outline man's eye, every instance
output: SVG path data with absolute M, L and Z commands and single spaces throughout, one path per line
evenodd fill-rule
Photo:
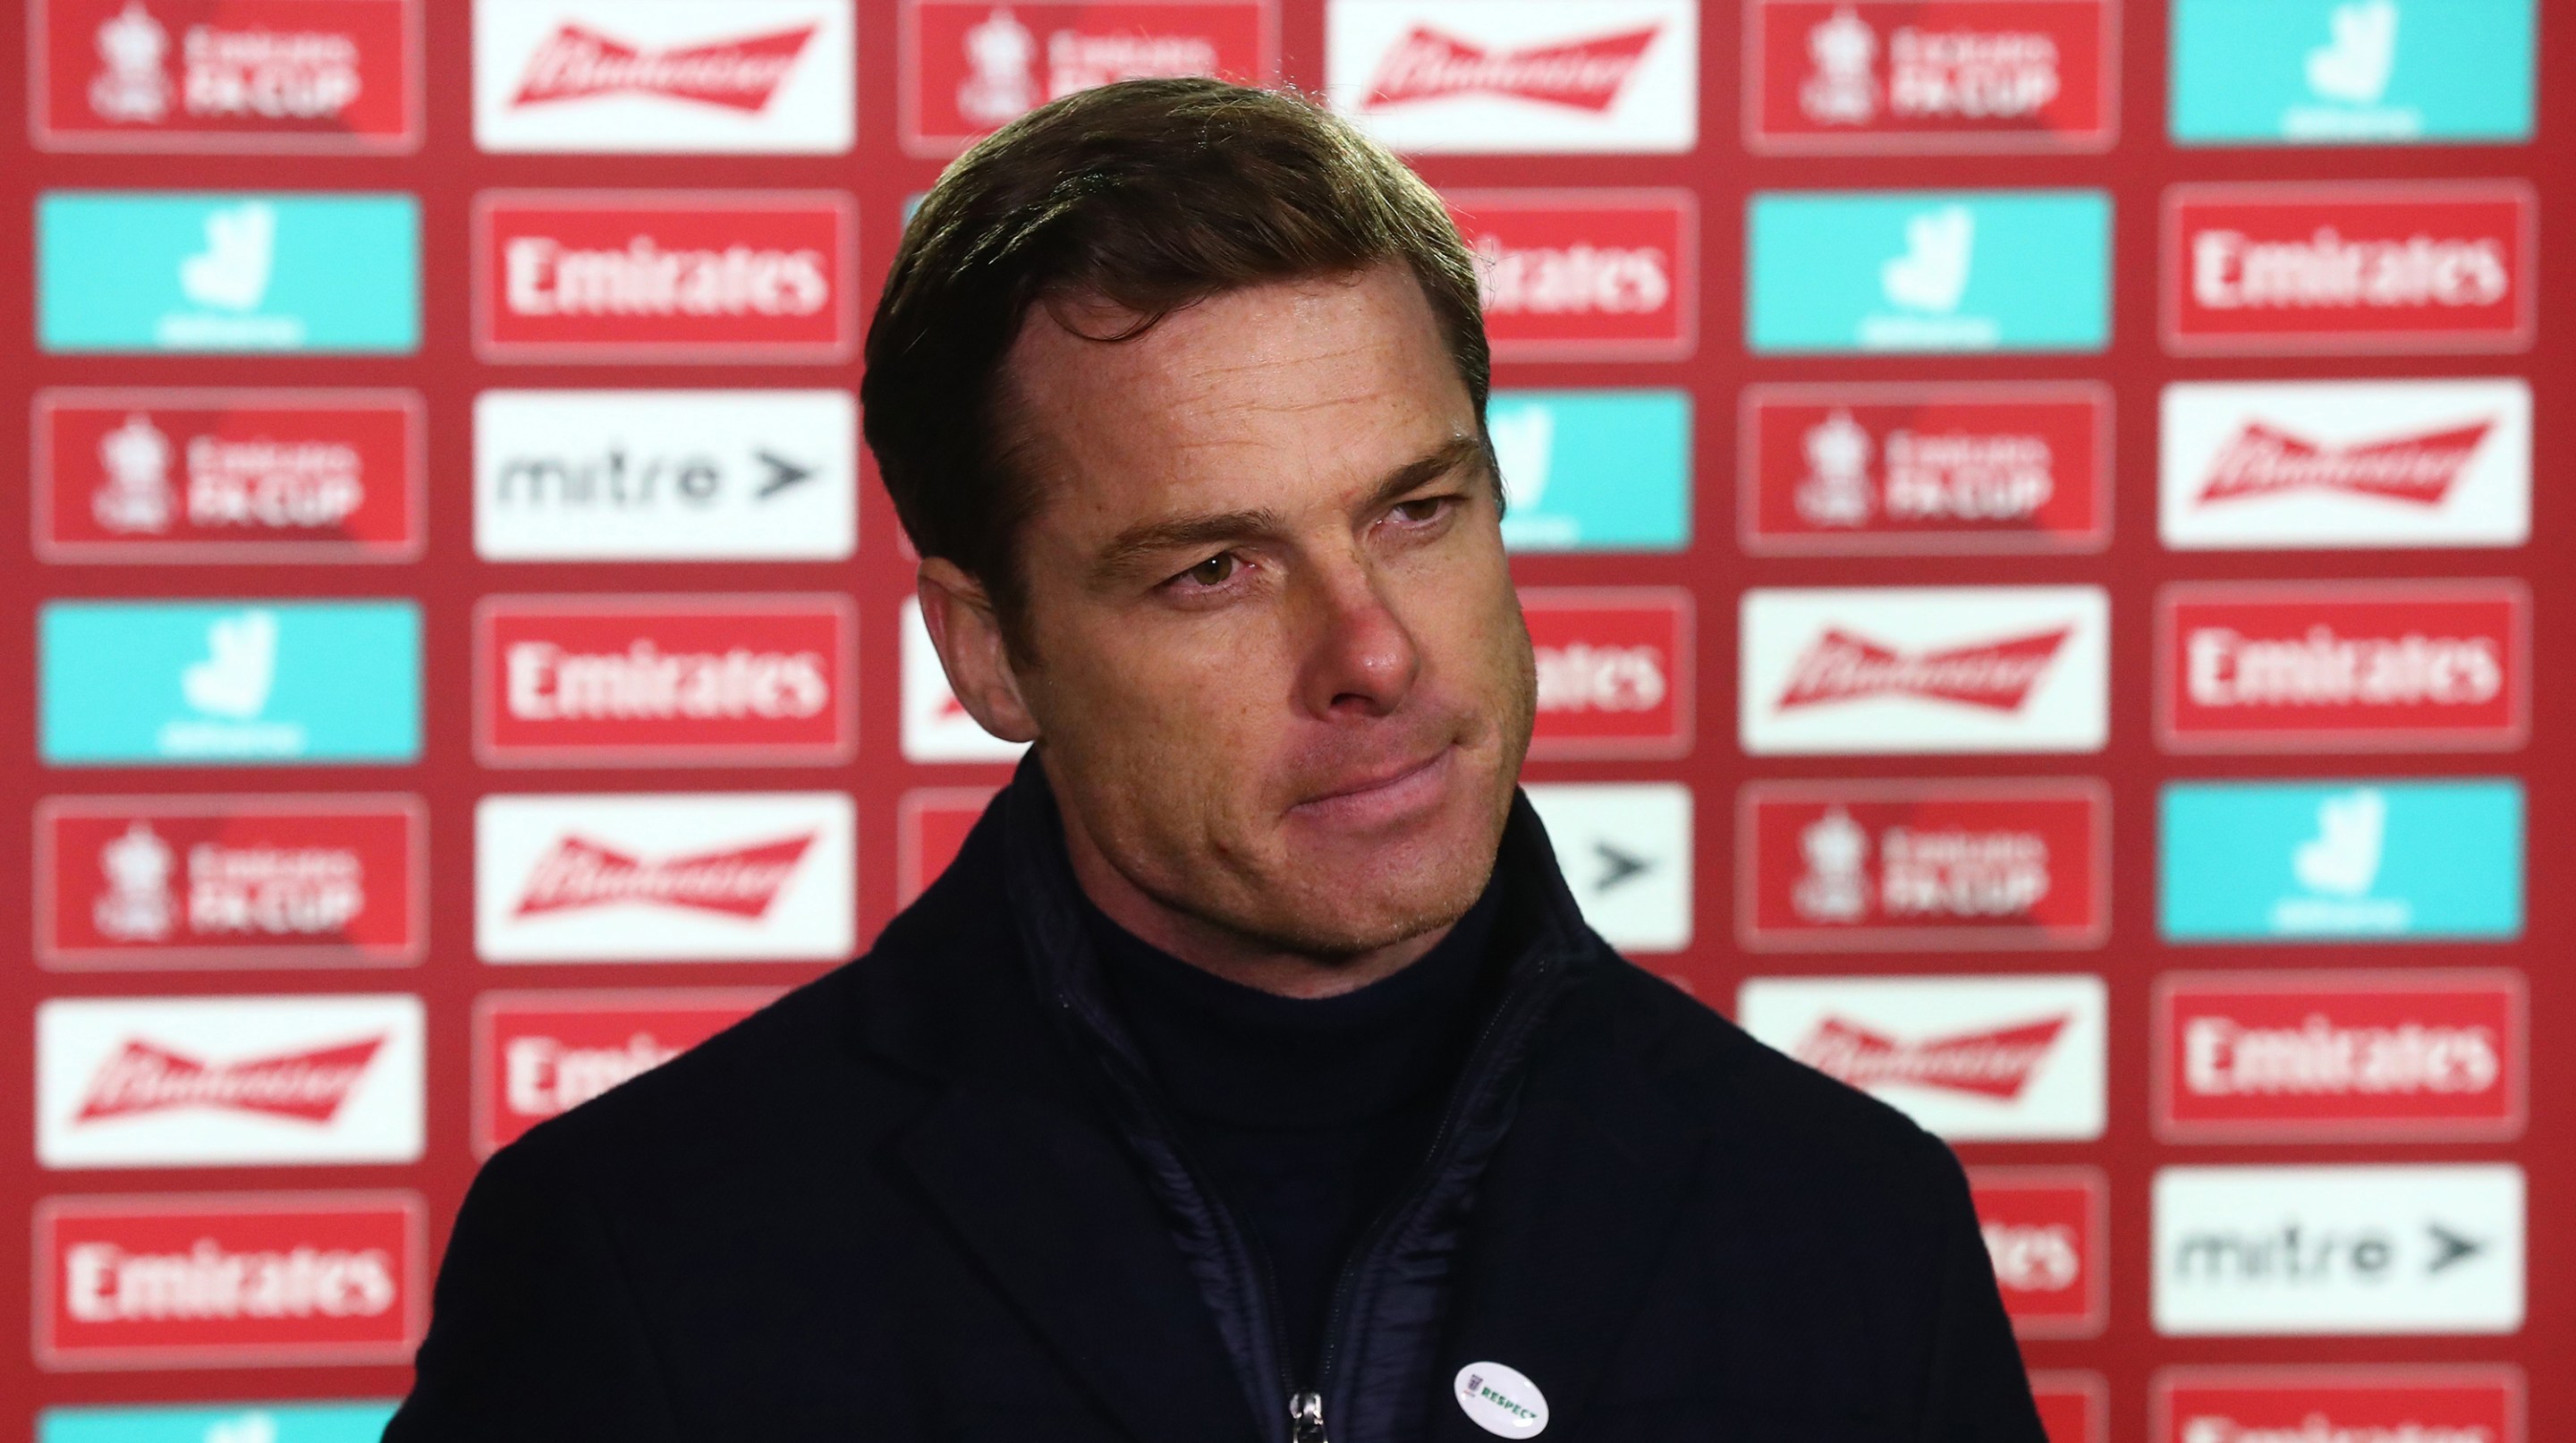
M 1232 576 L 1239 563 L 1233 552 L 1224 552 L 1210 557 L 1183 572 L 1180 577 L 1194 586 L 1213 587 L 1221 585 Z
M 1437 519 L 1448 506 L 1452 498 L 1444 496 L 1434 496 L 1406 501 L 1398 504 L 1393 508 L 1393 514 L 1409 524 L 1422 524 Z

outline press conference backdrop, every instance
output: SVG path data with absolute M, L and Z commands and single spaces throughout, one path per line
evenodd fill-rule
M 0 455 L 23 459 L 27 548 L 0 575 L 0 670 L 30 702 L 0 712 L 0 903 L 26 921 L 8 968 L 0 1278 L 26 1279 L 28 1334 L 0 1348 L 1 1430 L 54 1443 L 339 1443 L 371 1435 L 406 1383 L 432 1265 L 469 1176 L 490 1150 L 853 954 L 941 867 L 1012 759 L 948 698 L 910 602 L 910 556 L 855 438 L 856 349 L 910 199 L 971 139 L 1050 96 L 1126 75 L 1214 72 L 1310 88 L 1421 167 L 1485 263 L 1508 537 L 1540 661 L 1531 789 L 1591 921 L 1634 957 L 1775 1045 L 1888 1100 L 1958 1146 L 2056 1443 L 2389 1439 L 2522 1443 L 2576 1433 L 2570 1074 L 2550 1045 L 2576 1041 L 2566 811 L 2565 493 L 2534 488 L 2576 390 L 2569 271 L 2543 268 L 2567 212 L 2576 36 L 2529 0 L 1744 0 L 27 0 L 0 240 Z

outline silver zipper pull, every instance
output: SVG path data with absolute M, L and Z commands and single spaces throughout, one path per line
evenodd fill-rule
M 1291 1429 L 1291 1443 L 1330 1443 L 1325 1432 L 1320 1394 L 1313 1391 L 1303 1391 L 1292 1395 L 1289 1401 Z

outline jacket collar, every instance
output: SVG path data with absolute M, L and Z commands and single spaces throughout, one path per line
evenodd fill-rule
M 1032 754 L 975 826 L 948 872 L 888 927 L 864 967 L 855 1022 L 863 1047 L 943 1088 L 903 1141 L 901 1156 L 966 1245 L 1102 1404 L 1139 1443 L 1190 1443 L 1273 1436 L 1272 1420 L 1249 1418 L 1241 1377 L 1133 1155 L 1092 1101 L 1098 1089 L 1048 1013 L 1077 1012 L 1114 1048 L 1125 1036 L 1103 1005 L 1053 797 Z M 1621 1035 L 1625 1017 L 1610 1002 L 1625 964 L 1584 925 L 1533 810 L 1517 797 L 1499 858 L 1507 904 L 1497 932 L 1528 938 L 1516 968 L 1557 971 L 1563 992 L 1529 1050 L 1515 1119 L 1481 1184 L 1459 1269 L 1443 1373 L 1484 1360 L 1515 1366 L 1547 1392 L 1555 1421 L 1578 1417 L 1673 1232 L 1705 1139 L 1640 1060 L 1654 1039 Z M 1476 1443 L 1482 1436 L 1456 1406 L 1434 1407 L 1431 1439 Z

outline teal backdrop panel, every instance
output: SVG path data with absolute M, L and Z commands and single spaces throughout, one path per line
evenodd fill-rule
M 2348 144 L 2525 142 L 2533 138 L 2538 0 L 2172 0 L 2169 101 L 2171 136 L 2182 145 Z
M 418 205 L 408 194 L 49 192 L 37 202 L 38 344 L 51 352 L 412 353 L 420 343 Z
M 1595 390 L 1508 390 L 1492 393 L 1487 415 L 1509 502 L 1502 528 L 1506 546 L 1515 551 L 1680 551 L 1690 543 L 1692 511 L 1692 404 L 1689 392 L 1678 389 L 1603 389 Z
M 1769 192 L 1753 196 L 1747 212 L 1747 347 L 1755 353 L 2098 352 L 2109 344 L 2112 202 L 2103 192 L 2086 190 Z
M 2168 785 L 2161 795 L 2159 920 L 2164 937 L 2178 942 L 2511 939 L 2521 935 L 2524 915 L 2524 801 L 2518 781 L 2483 780 L 2194 783 Z
M 45 1410 L 37 1421 L 36 1443 L 375 1443 L 396 1410 L 393 1402 L 351 1402 L 227 1404 L 216 1406 L 77 1407 Z
M 420 625 L 418 607 L 409 601 L 51 602 L 39 615 L 39 752 L 45 762 L 60 765 L 227 765 L 314 762 L 409 763 L 420 751 Z

